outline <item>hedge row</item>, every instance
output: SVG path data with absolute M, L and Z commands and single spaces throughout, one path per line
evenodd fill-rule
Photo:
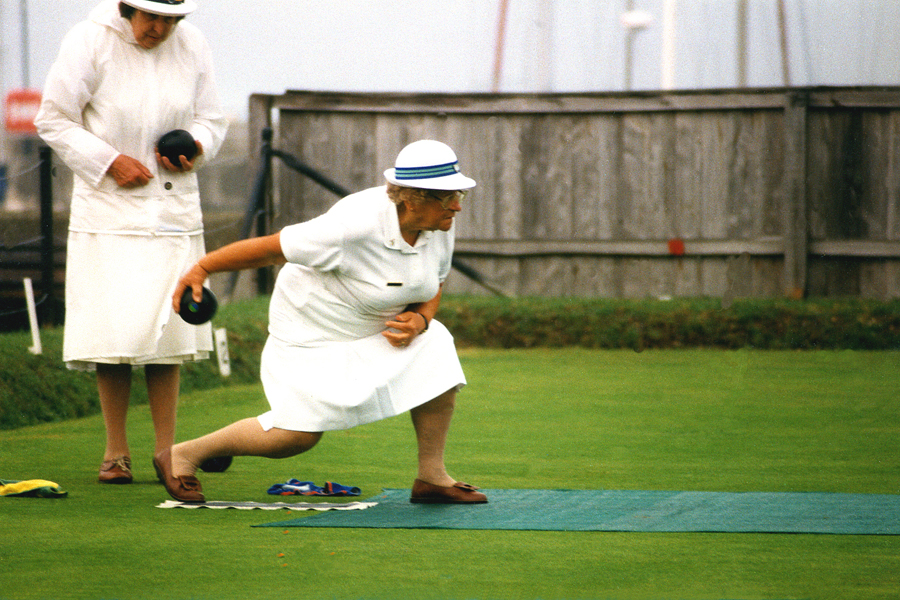
M 485 347 L 510 348 L 577 346 L 593 348 L 626 348 L 637 349 L 694 347 L 780 349 L 900 349 L 900 301 L 881 302 L 855 299 L 827 300 L 740 300 L 725 306 L 718 299 L 654 301 L 578 299 L 549 299 L 449 298 L 441 308 L 440 320 L 448 326 L 460 344 Z
M 61 361 L 63 336 L 61 327 L 41 330 L 42 355 L 30 354 L 31 336 L 29 332 L 0 333 L 0 430 L 87 416 L 100 412 L 94 375 L 87 373 L 67 370 Z M 187 364 L 182 370 L 181 393 L 227 385 L 239 385 L 258 381 L 259 357 L 265 337 L 267 317 L 267 299 L 259 299 L 222 307 L 214 322 L 217 327 L 227 327 L 232 375 L 226 379 L 219 375 L 217 361 L 210 360 Z M 136 404 L 146 403 L 147 398 L 142 369 L 135 370 L 132 388 L 132 402 Z
M 900 301 L 881 302 L 855 299 L 790 301 L 786 300 L 741 300 L 724 307 L 719 300 L 628 301 L 624 300 L 467 297 L 446 297 L 438 318 L 450 329 L 460 347 L 516 348 L 576 346 L 611 349 L 687 348 L 692 347 L 780 349 L 843 349 L 900 350 Z M 93 375 L 68 371 L 61 363 L 62 330 L 46 329 L 42 331 L 43 354 L 37 356 L 27 352 L 32 340 L 27 332 L 0 334 L 0 430 L 90 415 L 99 411 Z M 182 372 L 182 392 L 258 381 L 259 356 L 266 337 L 267 297 L 222 307 L 214 325 L 227 328 L 232 372 L 231 378 L 221 378 L 214 360 L 187 365 Z M 147 402 L 140 373 L 135 373 L 134 402 Z

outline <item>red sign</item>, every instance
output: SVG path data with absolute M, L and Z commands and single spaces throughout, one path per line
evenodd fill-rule
M 36 133 L 34 121 L 41 103 L 41 92 L 33 89 L 16 89 L 8 92 L 5 101 L 5 127 L 8 132 L 30 134 Z

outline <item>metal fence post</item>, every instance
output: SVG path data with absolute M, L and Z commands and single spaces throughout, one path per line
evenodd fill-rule
M 262 163 L 261 173 L 255 190 L 256 226 L 256 236 L 261 237 L 268 235 L 271 210 L 271 202 L 269 198 L 271 190 L 272 152 L 272 142 L 274 133 L 271 128 L 264 128 L 262 132 L 262 141 L 260 153 L 260 159 Z M 257 293 L 261 295 L 270 294 L 274 284 L 271 266 L 257 269 Z
M 44 304 L 45 320 L 56 324 L 58 315 L 54 295 L 55 278 L 54 249 L 53 195 L 52 188 L 52 156 L 51 149 L 45 145 L 40 145 L 39 150 L 40 167 L 39 171 L 40 215 L 40 224 L 41 240 L 40 244 L 41 268 L 41 290 L 46 297 Z

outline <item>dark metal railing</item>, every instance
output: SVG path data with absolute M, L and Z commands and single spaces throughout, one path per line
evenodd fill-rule
M 57 253 L 64 249 L 54 242 L 53 192 L 52 187 L 52 152 L 48 146 L 43 145 L 38 148 L 39 160 L 39 207 L 40 233 L 39 237 L 9 245 L 0 242 L 0 270 L 11 273 L 0 278 L 0 288 L 14 300 L 24 296 L 23 279 L 34 273 L 38 274 L 34 282 L 38 298 L 36 303 L 40 310 L 39 315 L 41 323 L 60 324 L 62 319 L 62 302 L 57 298 L 55 278 Z M 0 309 L 0 316 L 7 320 L 13 320 L 26 314 L 27 308 Z M 16 300 L 17 306 L 21 302 Z

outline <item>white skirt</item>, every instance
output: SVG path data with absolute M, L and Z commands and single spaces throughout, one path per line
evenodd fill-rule
M 94 369 L 96 363 L 159 364 L 174 364 L 207 358 L 213 347 L 210 323 L 195 327 L 186 323 L 171 309 L 171 297 L 180 275 L 204 254 L 203 234 L 184 236 L 154 236 L 105 234 L 70 232 L 68 237 L 66 275 L 66 310 L 63 357 L 69 368 L 84 370 Z
M 271 410 L 257 418 L 265 430 L 276 428 L 296 431 L 317 432 L 345 429 L 400 414 L 425 403 L 451 389 L 463 387 L 466 383 L 451 334 L 441 323 L 432 319 L 428 331 L 416 337 L 407 348 L 395 348 L 380 334 L 348 342 L 337 342 L 315 347 L 301 347 L 288 344 L 269 335 L 261 359 L 261 378 Z

